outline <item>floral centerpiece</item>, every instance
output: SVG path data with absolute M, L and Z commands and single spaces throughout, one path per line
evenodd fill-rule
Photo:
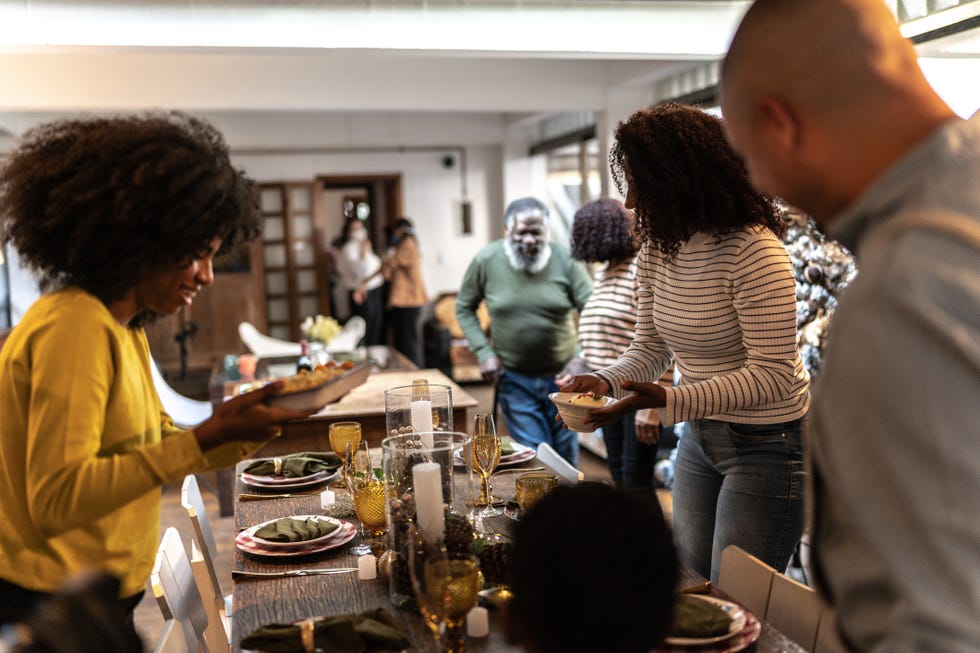
M 301 331 L 309 342 L 315 342 L 327 344 L 337 336 L 342 331 L 342 327 L 334 318 L 321 315 L 307 316 L 300 325 Z

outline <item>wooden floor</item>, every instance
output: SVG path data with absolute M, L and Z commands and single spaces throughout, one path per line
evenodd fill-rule
M 203 494 L 210 523 L 213 530 L 218 549 L 216 571 L 225 595 L 229 594 L 232 588 L 231 573 L 234 561 L 234 544 L 235 530 L 233 517 L 220 518 L 217 496 L 213 489 L 208 487 L 209 479 L 206 475 L 201 477 Z M 186 545 L 193 536 L 189 518 L 180 504 L 180 481 L 162 488 L 161 535 L 166 528 L 172 526 L 177 527 Z M 154 598 L 149 591 L 135 611 L 135 624 L 148 646 L 152 646 L 163 623 L 163 618 Z M 609 473 L 604 460 L 584 449 L 580 453 L 579 467 L 589 480 L 609 480 Z M 465 386 L 466 391 L 478 399 L 480 403 L 478 410 L 490 411 L 492 403 L 492 389 L 481 384 Z M 660 490 L 659 495 L 666 514 L 670 516 L 670 494 Z M 506 431 L 501 424 L 497 428 Z

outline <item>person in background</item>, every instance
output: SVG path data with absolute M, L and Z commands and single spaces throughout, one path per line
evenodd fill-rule
M 456 302 L 456 316 L 471 349 L 477 355 L 484 380 L 497 384 L 496 393 L 510 436 L 524 445 L 535 447 L 545 441 L 572 465 L 578 464 L 578 436 L 555 420 L 558 411 L 547 395 L 558 390 L 555 377 L 578 352 L 574 315 L 583 308 L 591 292 L 591 280 L 583 265 L 572 260 L 566 248 L 548 242 L 548 209 L 537 198 L 527 197 L 510 202 L 505 213 L 505 237 L 490 244 L 478 252 L 465 273 Z M 490 341 L 481 328 L 476 312 L 484 298 L 490 315 Z
M 263 401 L 283 387 L 280 382 L 234 398 L 215 408 L 211 418 L 192 430 L 179 430 L 164 412 L 152 381 L 150 352 L 143 326 L 156 316 L 174 314 L 213 281 L 212 261 L 217 253 L 258 236 L 259 214 L 251 181 L 232 166 L 223 137 L 206 122 L 177 113 L 50 122 L 31 129 L 5 160 L 0 175 L 0 233 L 36 275 L 45 293 L 29 308 L 0 351 L 0 624 L 17 622 L 57 590 L 64 579 L 90 568 L 104 571 L 120 579 L 120 601 L 130 617 L 148 579 L 159 540 L 161 486 L 192 473 L 229 467 L 278 433 L 282 422 L 305 417 L 306 413 L 270 407 Z
M 588 263 L 602 263 L 593 274 L 594 288 L 578 320 L 578 340 L 582 350 L 557 377 L 556 382 L 562 386 L 574 376 L 613 364 L 632 342 L 636 323 L 635 256 L 638 244 L 633 234 L 633 215 L 618 201 L 608 197 L 584 205 L 575 213 L 571 235 L 571 253 L 573 258 Z M 657 413 L 652 409 L 625 412 L 620 419 L 605 424 L 602 429 L 610 474 L 617 486 L 640 489 L 653 488 L 653 472 L 660 429 Z
M 423 367 L 421 348 L 419 338 L 419 320 L 422 308 L 428 300 L 421 267 L 421 256 L 413 226 L 409 219 L 402 217 L 393 224 L 390 241 L 391 248 L 384 258 L 382 267 L 384 276 L 389 285 L 387 302 L 389 318 L 393 332 L 393 344 L 396 350 L 402 353 L 418 367 Z
M 671 625 L 679 569 L 670 529 L 654 494 L 640 494 L 589 481 L 572 486 L 560 486 L 534 504 L 516 525 L 510 564 L 511 585 L 514 596 L 506 605 L 504 622 L 507 639 L 530 653 L 591 653 L 599 651 L 622 653 L 648 653 L 662 641 Z M 588 525 L 604 535 L 598 538 L 582 537 L 583 515 L 588 515 Z M 583 601 L 588 601 L 588 609 L 583 616 Z
M 720 119 L 698 109 L 673 102 L 639 110 L 617 126 L 610 158 L 613 175 L 634 214 L 643 243 L 637 259 L 637 329 L 632 345 L 615 364 L 575 378 L 563 391 L 593 391 L 620 399 L 609 406 L 590 411 L 599 426 L 639 408 L 657 408 L 666 425 L 686 421 L 691 430 L 680 440 L 672 489 L 675 532 L 681 561 L 717 583 L 722 549 L 734 543 L 781 571 L 786 568 L 803 531 L 803 467 L 802 422 L 809 405 L 809 377 L 797 348 L 795 284 L 791 259 L 779 238 L 785 229 L 771 200 L 752 189 L 744 164 L 728 145 Z M 673 360 L 680 370 L 681 383 L 668 388 L 656 383 Z
M 812 471 L 812 560 L 818 587 L 836 610 L 839 628 L 851 651 L 967 653 L 980 649 L 980 332 L 980 114 L 962 121 L 935 92 L 921 71 L 914 46 L 906 39 L 885 3 L 862 0 L 758 0 L 745 15 L 725 62 L 721 97 L 732 145 L 745 157 L 755 185 L 810 214 L 857 257 L 858 275 L 841 297 L 832 321 L 820 376 L 815 389 L 808 442 Z
M 365 224 L 358 217 L 348 217 L 345 222 L 343 230 L 344 241 L 340 249 L 338 266 L 343 284 L 347 290 L 351 314 L 359 316 L 365 320 L 366 328 L 361 344 L 367 346 L 384 345 L 384 280 L 381 267 L 381 260 L 374 251 Z

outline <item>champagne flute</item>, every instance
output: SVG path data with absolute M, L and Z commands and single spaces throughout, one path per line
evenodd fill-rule
M 464 653 L 466 649 L 462 628 L 467 613 L 476 605 L 480 582 L 478 560 L 471 554 L 448 554 L 446 548 L 440 544 L 425 542 L 416 531 L 409 536 L 408 548 L 410 577 L 418 605 L 424 621 L 434 636 L 440 650 L 446 653 Z
M 483 480 L 483 489 L 486 499 L 486 504 L 483 510 L 478 514 L 479 519 L 501 515 L 501 510 L 493 506 L 492 488 L 490 482 L 490 476 L 499 464 L 502 451 L 502 441 L 496 431 L 492 415 L 487 413 L 478 413 L 475 418 L 472 444 L 473 466 L 480 473 Z
M 362 441 L 357 444 L 348 444 L 345 462 L 348 470 L 346 478 L 357 516 L 360 523 L 361 542 L 350 549 L 352 554 L 359 555 L 374 553 L 377 557 L 384 550 L 383 537 L 387 530 L 385 503 L 386 494 L 383 482 L 376 476 L 366 442 Z
M 329 442 L 332 450 L 344 463 L 344 469 L 341 476 L 346 477 L 347 473 L 347 466 L 346 453 L 348 444 L 352 444 L 355 448 L 360 443 L 362 435 L 361 426 L 359 422 L 348 421 L 331 423 L 328 430 Z M 346 478 L 341 478 L 333 483 L 333 487 L 343 487 L 347 486 Z

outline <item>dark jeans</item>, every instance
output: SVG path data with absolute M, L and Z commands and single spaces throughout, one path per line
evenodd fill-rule
M 559 390 L 552 374 L 544 377 L 526 375 L 509 370 L 502 373 L 497 391 L 497 398 L 510 435 L 521 444 L 535 448 L 542 442 L 548 442 L 563 458 L 574 466 L 578 463 L 579 446 L 577 433 L 565 428 L 563 423 L 555 420 L 557 409 L 552 401 L 548 398 L 548 394 Z
M 612 477 L 617 486 L 634 489 L 649 489 L 654 487 L 653 474 L 657 448 L 640 442 L 636 437 L 635 419 L 636 411 L 630 411 L 618 420 L 602 427 L 603 440 L 606 446 L 608 468 Z
M 418 333 L 418 324 L 421 312 L 421 307 L 392 307 L 389 311 L 389 318 L 393 333 L 393 344 L 395 349 L 403 354 L 417 366 L 421 368 L 423 365 L 422 356 Z
M 773 424 L 744 424 L 702 419 L 689 421 L 690 431 L 681 438 L 677 455 L 672 489 L 675 533 L 680 561 L 717 583 L 722 550 L 730 544 L 736 544 L 781 572 L 785 570 L 802 534 L 804 522 L 803 501 L 805 475 L 801 440 L 802 420 Z
M 51 599 L 53 595 L 50 593 L 31 590 L 0 578 L 0 626 L 24 622 L 45 602 Z M 133 596 L 120 599 L 120 603 L 126 616 L 125 624 L 132 628 L 134 624 L 134 610 L 141 600 L 145 592 L 142 591 Z
M 359 305 L 354 302 L 353 293 L 349 293 L 351 313 L 364 318 L 366 325 L 365 334 L 360 344 L 364 346 L 384 345 L 384 285 L 367 292 L 364 303 Z

